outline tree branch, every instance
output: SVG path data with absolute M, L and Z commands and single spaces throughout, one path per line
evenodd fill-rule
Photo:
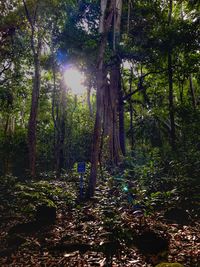
M 32 29 L 34 29 L 34 26 L 30 15 L 25 1 L 23 0 L 22 0 L 24 5 L 26 16 Z
M 0 76 L 7 70 L 10 68 L 12 62 L 11 61 L 6 65 L 8 66 L 3 65 L 3 68 L 0 72 Z
M 167 69 L 163 69 L 159 71 L 154 71 L 146 73 L 139 77 L 138 88 L 130 93 L 123 97 L 123 100 L 127 100 L 128 99 L 133 95 L 138 92 L 143 90 L 145 88 L 142 86 L 141 85 L 145 77 L 151 74 L 159 74 L 167 71 Z

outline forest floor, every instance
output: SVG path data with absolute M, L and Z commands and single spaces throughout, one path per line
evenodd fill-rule
M 56 211 L 56 220 L 49 224 L 36 223 L 34 219 L 23 215 L 23 213 L 17 213 L 5 209 L 5 205 L 1 203 L 0 232 L 0 266 L 46 266 L 50 267 L 57 266 L 114 266 L 112 267 L 122 266 L 126 267 L 133 266 L 137 267 L 144 266 L 154 266 L 160 262 L 177 262 L 181 263 L 186 267 L 199 267 L 198 262 L 200 262 L 200 230 L 198 221 L 192 221 L 184 225 L 164 220 L 162 211 L 155 212 L 148 216 L 146 216 L 139 210 L 134 211 L 128 202 L 126 194 L 121 192 L 121 188 L 119 184 L 110 186 L 110 190 L 107 182 L 101 182 L 96 191 L 95 197 L 87 201 L 77 201 L 75 197 L 77 193 L 74 187 L 74 182 L 54 181 L 50 181 L 55 185 L 70 193 L 74 198 L 69 205 L 63 200 L 57 199 L 58 203 Z

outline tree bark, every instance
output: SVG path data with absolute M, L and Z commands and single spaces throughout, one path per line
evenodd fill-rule
M 36 169 L 36 134 L 37 120 L 38 108 L 39 96 L 41 80 L 40 58 L 41 48 L 41 43 L 40 43 L 38 48 L 38 52 L 34 55 L 34 77 L 32 93 L 31 105 L 31 109 L 30 114 L 28 126 L 28 141 L 29 155 L 29 159 L 30 173 L 32 177 L 35 177 L 36 172 L 35 167 Z
M 100 20 L 99 29 L 99 33 L 102 33 L 100 34 L 104 33 L 104 28 L 105 16 L 107 5 L 107 0 L 101 0 L 101 11 Z
M 122 10 L 122 0 L 116 0 L 115 3 L 114 9 L 113 32 L 113 56 L 112 65 L 110 73 L 110 82 L 109 91 L 108 106 L 107 110 L 111 113 L 107 115 L 110 119 L 108 127 L 109 132 L 108 133 L 110 144 L 110 157 L 111 161 L 114 165 L 118 165 L 120 163 L 122 154 L 122 148 L 125 153 L 125 143 L 121 144 L 124 138 L 123 139 L 124 132 L 121 132 L 124 128 L 122 124 L 123 122 L 123 113 L 122 115 L 123 110 L 120 106 L 120 103 L 122 103 L 122 99 L 120 99 L 121 93 L 120 95 L 121 87 L 121 76 L 120 67 L 121 61 L 117 53 L 120 37 L 121 16 Z M 119 127 L 119 111 L 121 112 L 120 116 L 121 120 L 121 124 Z M 121 143 L 120 140 L 120 135 L 121 137 Z M 120 134 L 119 128 L 121 130 Z
M 114 0 L 108 2 L 103 0 L 101 2 L 101 8 L 103 5 L 103 8 L 100 20 L 100 32 L 102 33 L 97 60 L 97 72 L 96 76 L 97 80 L 97 94 L 96 99 L 97 97 L 96 103 L 97 107 L 95 123 L 94 129 L 92 146 L 91 153 L 91 167 L 88 188 L 88 197 L 92 197 L 94 194 L 97 179 L 98 163 L 100 151 L 101 135 L 102 130 L 103 110 L 103 96 L 105 91 L 105 87 L 104 64 L 104 56 L 107 43 L 108 32 L 110 31 L 113 17 L 114 6 L 115 2 Z M 103 31 L 101 28 L 103 24 Z
M 38 3 L 36 3 L 34 18 L 32 19 L 30 14 L 26 3 L 25 0 L 23 0 L 23 3 L 25 11 L 26 17 L 30 26 L 31 32 L 30 41 L 31 49 L 33 54 L 34 66 L 34 70 L 33 87 L 32 92 L 31 107 L 28 126 L 28 139 L 29 159 L 30 176 L 34 177 L 36 173 L 35 167 L 36 169 L 36 135 L 37 119 L 38 109 L 39 97 L 41 81 L 41 67 L 40 62 L 42 43 L 42 36 L 39 32 L 38 28 L 36 32 L 36 23 Z
M 121 86 L 120 85 L 120 75 L 121 77 L 120 68 L 120 63 L 116 62 L 112 68 L 110 74 L 109 99 L 108 106 L 108 110 L 110 114 L 107 115 L 109 119 L 108 124 L 108 134 L 110 146 L 110 159 L 113 164 L 114 165 L 118 165 L 120 162 L 122 153 L 121 148 L 119 134 L 119 113 L 118 115 L 119 108 L 119 91 Z
M 98 164 L 100 151 L 101 135 L 102 127 L 102 118 L 103 114 L 102 109 L 103 103 L 102 105 L 103 94 L 102 81 L 103 79 L 102 74 L 101 72 L 97 74 L 97 107 L 95 123 L 94 129 L 92 146 L 91 155 L 91 166 L 89 182 L 88 195 L 91 198 L 94 194 L 95 189 L 96 185 L 97 177 Z

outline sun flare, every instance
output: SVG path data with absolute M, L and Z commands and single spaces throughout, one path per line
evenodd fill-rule
M 71 88 L 72 93 L 76 95 L 83 95 L 86 89 L 85 85 L 84 84 L 85 79 L 85 75 L 77 69 L 74 67 L 69 67 L 71 68 L 67 68 L 64 72 L 64 81 L 66 85 L 70 90 Z

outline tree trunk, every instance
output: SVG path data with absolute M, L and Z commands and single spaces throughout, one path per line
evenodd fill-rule
M 131 142 L 131 152 L 133 156 L 134 146 L 135 144 L 134 139 L 133 118 L 133 106 L 131 98 L 130 99 L 129 107 L 130 109 L 130 126 Z M 133 73 L 133 67 L 131 67 L 130 77 L 129 82 L 129 93 L 132 94 L 132 89 Z
M 182 80 L 179 72 L 178 74 L 178 83 L 179 93 L 180 103 L 183 104 L 183 91 L 184 87 L 183 86 L 184 82 L 183 78 Z
M 120 77 L 118 90 L 119 90 L 118 94 L 119 98 L 118 100 L 119 112 L 119 135 L 121 150 L 124 157 L 126 155 L 126 151 L 125 136 L 124 118 L 124 108 L 123 93 L 121 79 L 121 74 L 120 72 Z
M 31 107 L 28 128 L 28 141 L 29 155 L 29 159 L 30 173 L 32 177 L 35 177 L 36 153 L 36 133 L 37 121 L 38 107 L 39 97 L 41 78 L 40 61 L 40 57 L 41 47 L 38 47 L 38 53 L 34 55 L 34 66 L 35 70 L 34 77 L 32 94 Z
M 100 24 L 99 29 L 102 34 L 97 60 L 97 99 L 96 104 L 97 102 L 97 107 L 95 123 L 94 129 L 92 146 L 91 153 L 91 167 L 89 180 L 88 191 L 88 196 L 90 197 L 94 195 L 96 184 L 97 179 L 98 163 L 100 151 L 101 135 L 102 128 L 103 112 L 103 96 L 105 91 L 105 87 L 104 64 L 104 57 L 107 41 L 108 34 L 111 28 L 111 23 L 113 18 L 113 14 L 115 1 L 113 0 L 109 1 L 109 5 L 106 0 L 101 0 L 101 7 L 103 6 L 102 12 L 100 20 Z M 103 24 L 103 30 L 101 28 Z
M 52 58 L 52 64 L 53 80 L 53 84 L 52 101 L 52 117 L 54 125 L 54 140 L 53 145 L 54 163 L 55 161 L 54 166 L 56 170 L 56 174 L 57 172 L 57 161 L 58 163 L 57 156 L 57 139 L 59 135 L 58 122 L 58 103 L 56 93 L 57 89 L 56 84 L 56 68 L 55 55 L 53 49 L 51 50 Z
M 29 158 L 29 162 L 30 174 L 33 178 L 35 176 L 36 160 L 36 134 L 37 120 L 38 110 L 39 96 L 41 80 L 41 67 L 40 62 L 42 43 L 42 35 L 38 32 L 42 29 L 36 27 L 36 23 L 38 14 L 37 13 L 38 3 L 36 3 L 34 18 L 33 20 L 29 12 L 28 7 L 25 0 L 24 0 L 22 1 L 24 6 L 26 17 L 30 26 L 31 34 L 30 39 L 30 43 L 33 55 L 34 65 L 34 70 L 33 87 L 32 91 L 31 108 L 29 119 L 28 128 L 28 140 Z
M 88 195 L 90 197 L 94 196 L 95 186 L 96 188 L 97 174 L 98 166 L 100 150 L 101 136 L 102 126 L 102 122 L 103 114 L 102 110 L 103 102 L 102 104 L 103 96 L 103 81 L 102 72 L 98 72 L 100 73 L 97 73 L 97 101 L 97 107 L 95 123 L 94 129 L 92 146 L 91 155 L 91 166 L 89 182 Z
M 55 55 L 52 48 L 53 61 L 52 59 L 53 84 L 52 103 L 52 116 L 54 124 L 54 153 L 56 176 L 58 178 L 60 178 L 61 172 L 64 167 L 65 154 L 64 151 L 65 140 L 66 122 L 65 124 L 66 116 L 66 92 L 63 78 L 60 82 L 59 86 L 56 85 L 56 64 Z
M 99 29 L 99 33 L 102 33 L 100 34 L 104 33 L 105 29 L 104 28 L 105 16 L 107 5 L 107 0 L 101 0 L 101 13 L 100 20 Z
M 169 92 L 169 106 L 170 124 L 171 127 L 170 132 L 171 145 L 173 150 L 175 149 L 175 137 L 176 139 L 175 131 L 175 127 L 174 110 L 174 106 L 173 87 L 173 76 L 172 57 L 172 53 L 171 42 L 169 45 L 168 53 L 167 58 L 168 56 L 168 74 Z M 168 26 L 170 26 L 172 19 L 173 4 L 173 0 L 170 0 L 169 3 L 168 22 Z
M 173 149 L 175 149 L 175 128 L 174 111 L 174 105 L 173 88 L 173 78 L 172 61 L 172 57 L 171 50 L 169 50 L 168 55 L 168 73 L 169 91 L 169 105 L 170 123 L 171 127 L 170 131 L 171 143 Z
M 108 100 L 109 100 L 108 105 L 108 109 L 107 109 L 110 113 L 110 115 L 108 113 L 108 119 L 110 116 L 110 119 L 108 122 L 108 126 L 109 132 L 108 132 L 110 147 L 110 158 L 111 162 L 115 165 L 118 165 L 120 161 L 122 153 L 121 150 L 120 140 L 119 135 L 119 118 L 118 114 L 119 100 L 119 90 L 121 86 L 120 85 L 120 74 L 121 76 L 120 69 L 120 63 L 115 63 L 111 70 L 110 75 L 109 97 Z
M 60 179 L 61 172 L 64 167 L 65 153 L 64 153 L 66 130 L 66 122 L 65 124 L 66 116 L 66 92 L 64 87 L 63 86 L 63 80 L 61 80 L 60 85 L 60 89 L 59 93 L 56 98 L 55 95 L 55 91 L 53 95 L 52 112 L 54 122 L 55 132 L 55 150 L 54 148 L 55 154 L 55 161 L 56 177 Z
M 109 97 L 108 108 L 107 110 L 110 111 L 110 116 L 108 113 L 108 117 L 110 117 L 110 121 L 108 123 L 110 124 L 108 128 L 111 131 L 108 133 L 110 144 L 110 159 L 114 165 L 118 165 L 121 159 L 122 153 L 120 138 L 119 125 L 119 110 L 121 113 L 120 115 L 122 120 L 123 113 L 122 115 L 123 110 L 119 106 L 121 102 L 120 96 L 121 86 L 121 78 L 120 65 L 121 61 L 117 54 L 117 49 L 119 44 L 120 38 L 121 15 L 122 11 L 122 0 L 116 0 L 115 3 L 114 9 L 113 32 L 113 60 L 110 75 Z M 125 152 L 125 144 L 122 144 L 123 149 Z M 122 131 L 123 125 L 121 124 L 120 130 Z M 122 141 L 124 133 L 121 132 Z
M 15 122 L 13 117 L 9 114 L 7 114 L 6 123 L 5 122 L 4 133 L 4 142 L 5 149 L 3 155 L 3 175 L 10 175 L 12 174 L 13 166 L 13 161 L 11 145 L 14 132 L 15 128 L 14 123 Z
M 131 0 L 128 0 L 128 8 L 127 21 L 127 35 L 129 35 L 130 25 L 130 20 L 131 6 Z

